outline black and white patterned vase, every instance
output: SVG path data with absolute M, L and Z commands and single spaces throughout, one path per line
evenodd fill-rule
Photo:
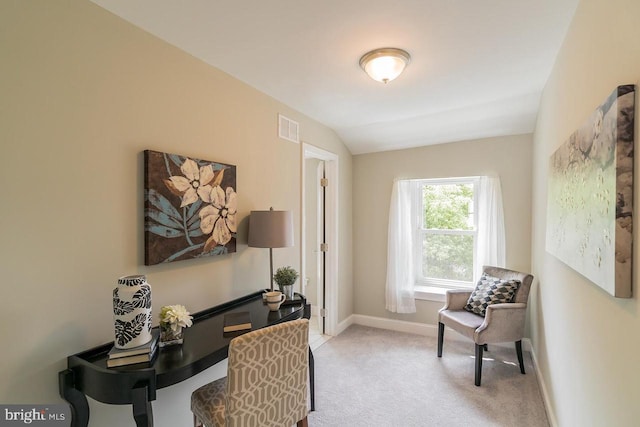
M 116 348 L 124 349 L 139 346 L 145 344 L 152 339 L 151 331 L 152 311 L 151 288 L 144 275 L 135 275 L 122 277 L 118 279 L 118 285 L 113 291 L 113 306 L 115 330 L 115 337 L 114 344 Z

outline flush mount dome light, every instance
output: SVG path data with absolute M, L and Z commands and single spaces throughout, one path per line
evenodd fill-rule
M 385 83 L 385 84 L 399 76 L 410 61 L 410 57 L 409 53 L 401 49 L 395 48 L 380 48 L 369 52 L 362 56 L 359 62 L 362 69 L 374 80 Z

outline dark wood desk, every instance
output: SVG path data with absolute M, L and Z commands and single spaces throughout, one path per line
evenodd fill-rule
M 183 345 L 161 348 L 158 355 L 149 367 L 142 367 L 134 365 L 115 368 L 107 368 L 108 351 L 114 346 L 112 342 L 68 357 L 68 369 L 59 372 L 59 394 L 71 405 L 72 419 L 71 427 L 87 427 L 89 420 L 89 409 L 86 395 L 100 402 L 111 404 L 132 404 L 134 418 L 137 426 L 153 427 L 152 401 L 156 399 L 156 390 L 175 384 L 193 376 L 227 358 L 229 342 L 235 335 L 223 334 L 223 319 L 225 313 L 237 311 L 250 311 L 253 330 L 279 323 L 300 318 L 310 318 L 310 307 L 303 296 L 296 294 L 300 299 L 299 303 L 284 305 L 276 312 L 271 312 L 262 300 L 262 290 L 243 297 L 193 314 L 193 325 L 185 330 Z M 313 353 L 309 350 L 310 385 L 311 391 L 311 409 L 314 410 L 314 373 Z

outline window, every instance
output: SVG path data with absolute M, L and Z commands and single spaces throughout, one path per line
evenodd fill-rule
M 455 178 L 456 179 L 420 180 L 414 193 L 412 203 L 418 217 L 413 252 L 415 257 L 416 273 L 416 285 L 451 288 L 472 286 L 476 254 L 478 204 L 476 195 L 478 178 Z
M 394 180 L 390 202 L 387 249 L 386 310 L 399 313 L 412 313 L 416 311 L 415 298 L 444 301 L 444 290 L 448 288 L 470 288 L 480 276 L 482 265 L 505 266 L 505 237 L 500 180 L 495 176 L 476 177 L 429 180 L 412 180 L 398 179 Z

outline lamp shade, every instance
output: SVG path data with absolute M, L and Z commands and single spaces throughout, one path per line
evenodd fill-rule
M 292 211 L 281 211 L 270 210 L 266 211 L 251 211 L 249 221 L 248 247 L 273 248 L 290 247 L 294 245 L 293 222 Z

